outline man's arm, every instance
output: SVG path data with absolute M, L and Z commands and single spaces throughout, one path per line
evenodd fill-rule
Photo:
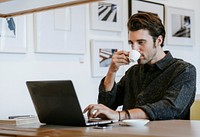
M 98 117 L 104 119 L 122 120 L 127 119 L 148 119 L 148 118 L 145 112 L 142 110 L 138 108 L 127 110 L 119 111 L 115 111 L 102 104 L 92 104 L 88 106 L 84 109 L 84 113 L 86 113 L 86 111 L 89 118 L 94 118 Z
M 104 80 L 104 89 L 107 93 L 107 91 L 111 91 L 114 85 L 116 74 L 116 72 L 108 71 L 108 72 Z
M 107 91 L 111 91 L 114 85 L 116 74 L 120 67 L 120 66 L 129 64 L 128 56 L 128 52 L 126 51 L 122 51 L 124 50 L 117 52 L 116 52 L 113 54 L 111 63 L 107 74 L 104 81 L 104 90 Z
M 120 114 L 120 120 L 129 119 L 149 119 L 147 115 L 142 109 L 138 108 L 133 108 L 135 109 L 125 110 L 127 111 L 124 110 L 119 112 Z

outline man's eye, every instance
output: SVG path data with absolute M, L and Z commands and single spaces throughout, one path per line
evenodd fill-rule
M 138 41 L 139 46 L 140 45 L 144 45 L 145 43 L 145 41 Z
M 131 47 L 132 47 L 132 43 L 130 42 L 127 44 Z

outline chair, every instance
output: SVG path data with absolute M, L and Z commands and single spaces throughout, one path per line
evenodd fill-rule
M 190 109 L 190 120 L 200 120 L 200 95 L 197 95 L 195 100 Z

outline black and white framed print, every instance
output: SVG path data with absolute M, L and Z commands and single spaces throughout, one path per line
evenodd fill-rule
M 129 16 L 131 16 L 133 14 L 140 12 L 148 12 L 158 15 L 161 20 L 164 25 L 165 21 L 165 8 L 164 4 L 154 2 L 139 0 L 129 0 Z
M 109 0 L 105 1 L 97 2 L 90 4 L 90 8 L 91 18 L 90 17 L 91 23 L 91 29 L 98 30 L 116 31 L 121 31 L 122 29 L 122 6 L 123 8 L 122 1 L 120 0 Z
M 181 45 L 190 46 L 194 45 L 194 27 L 195 29 L 194 22 L 194 11 L 192 10 L 179 8 L 173 7 L 168 6 L 167 8 L 166 6 L 166 26 L 167 34 L 166 36 L 167 40 L 167 44 L 170 45 Z

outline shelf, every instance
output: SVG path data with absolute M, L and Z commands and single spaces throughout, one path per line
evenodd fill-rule
M 43 11 L 48 10 L 65 7 L 77 5 L 81 4 L 94 2 L 101 1 L 103 0 L 0 0 L 0 17 L 4 17 L 4 18 L 8 17 L 15 16 L 32 13 L 35 12 Z

